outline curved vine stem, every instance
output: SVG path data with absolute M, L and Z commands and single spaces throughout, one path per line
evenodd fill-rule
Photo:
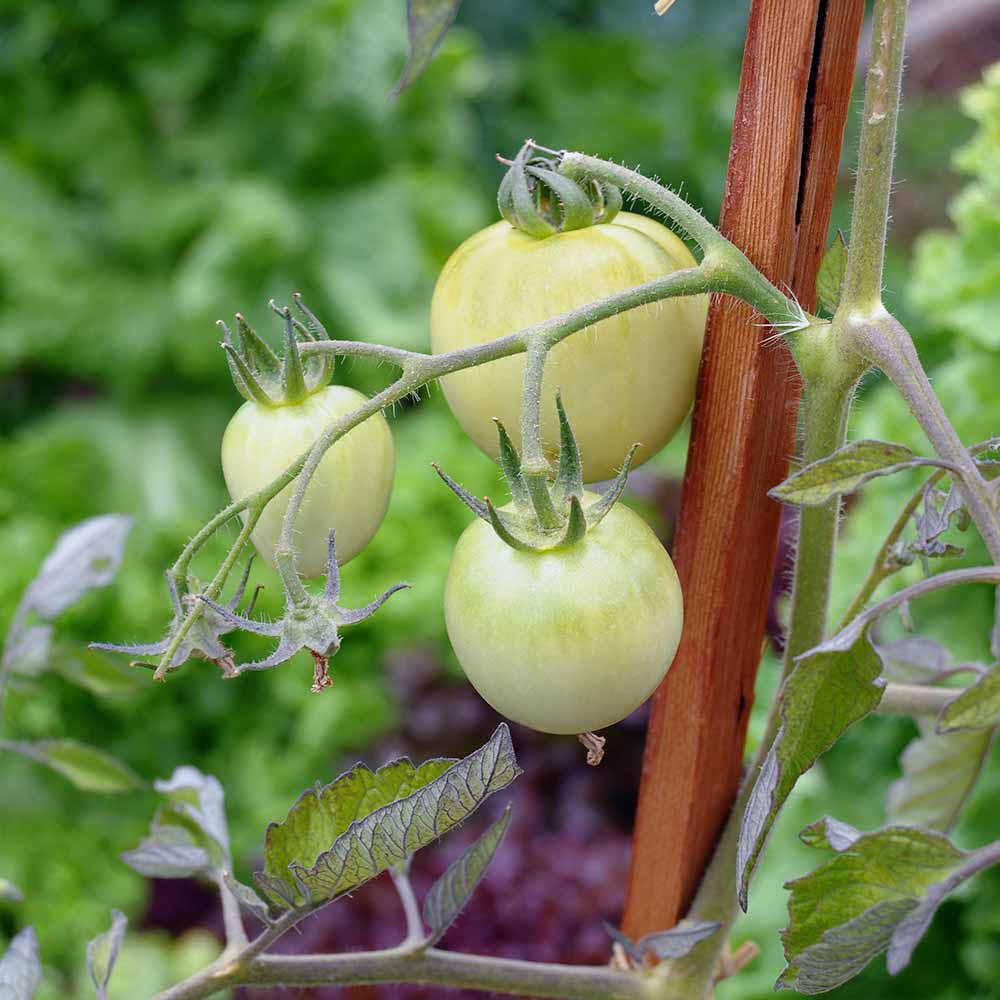
M 258 491 L 228 505 L 195 534 L 169 571 L 179 589 L 184 586 L 189 565 L 198 551 L 219 528 L 238 515 L 244 515 L 241 531 L 225 560 L 203 594 L 216 600 L 266 505 L 291 482 L 296 482 L 285 517 L 276 557 L 280 572 L 293 570 L 292 530 L 311 478 L 327 450 L 343 435 L 372 415 L 415 392 L 428 383 L 447 374 L 525 352 L 539 359 L 531 377 L 540 383 L 545 356 L 552 347 L 575 332 L 630 309 L 669 298 L 715 291 L 734 295 L 749 303 L 771 322 L 790 329 L 804 319 L 803 311 L 754 269 L 747 259 L 695 210 L 671 191 L 635 172 L 594 158 L 571 153 L 564 156 L 564 164 L 627 187 L 629 191 L 678 221 L 706 250 L 699 266 L 680 270 L 495 340 L 445 354 L 436 355 L 353 341 L 328 341 L 301 345 L 300 354 L 326 353 L 386 361 L 402 369 L 398 378 L 357 410 L 329 424 L 311 448 L 297 458 L 284 472 Z M 169 671 L 171 660 L 205 605 L 196 601 L 176 629 L 153 677 L 161 681 Z M 536 435 L 531 433 L 524 438 L 529 444 Z M 544 464 L 539 440 L 537 449 Z

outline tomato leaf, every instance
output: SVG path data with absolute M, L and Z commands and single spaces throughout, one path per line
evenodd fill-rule
M 884 676 L 889 680 L 905 683 L 930 683 L 940 678 L 948 672 L 952 661 L 949 653 L 941 644 L 929 638 L 918 636 L 909 636 L 902 639 L 876 645 L 882 659 Z
M 24 898 L 21 892 L 15 885 L 5 878 L 0 878 L 0 901 L 18 902 L 22 902 Z
M 25 598 L 26 606 L 45 619 L 52 619 L 81 598 L 89 591 L 110 584 L 118 570 L 124 550 L 125 539 L 131 527 L 132 518 L 122 515 L 111 514 L 90 518 L 63 533 L 43 563 L 37 576 L 28 587 Z
M 225 884 L 241 906 L 263 923 L 267 924 L 271 923 L 270 910 L 267 904 L 252 888 L 237 880 L 229 871 L 223 873 L 223 880 Z
M 879 703 L 884 685 L 880 679 L 881 659 L 864 631 L 847 649 L 808 653 L 801 657 L 780 691 L 781 727 L 765 759 L 749 797 L 738 844 L 739 897 L 741 906 L 746 910 L 749 879 L 778 813 L 797 781 L 850 725 L 869 714 Z
M 64 679 L 81 687 L 100 697 L 121 697 L 133 694 L 145 683 L 144 675 L 133 669 L 124 668 L 99 652 L 80 645 L 58 642 L 53 651 L 50 664 L 52 670 Z
M 1000 725 L 1000 665 L 996 665 L 979 679 L 976 683 L 966 689 L 943 710 L 937 727 L 938 733 L 949 733 L 957 730 L 974 729 L 988 729 Z
M 699 943 L 717 933 L 722 925 L 716 921 L 683 920 L 674 927 L 665 931 L 649 933 L 640 938 L 636 944 L 641 954 L 651 953 L 661 960 L 676 958 L 686 955 Z
M 115 909 L 112 913 L 112 921 L 110 929 L 87 943 L 86 953 L 87 967 L 96 989 L 98 1000 L 107 1000 L 107 988 L 127 925 L 127 919 L 123 913 Z
M 115 757 L 94 747 L 74 740 L 66 739 L 13 744 L 12 749 L 55 770 L 81 790 L 105 793 L 114 793 L 130 791 L 143 785 L 142 779 L 126 765 Z
M 803 506 L 819 506 L 835 496 L 852 493 L 872 478 L 888 475 L 907 468 L 938 464 L 935 460 L 916 457 L 910 448 L 900 444 L 868 439 L 849 443 L 828 457 L 807 465 L 770 491 L 769 496 L 781 502 Z
M 482 879 L 509 825 L 511 810 L 509 804 L 501 817 L 493 824 L 436 880 L 424 898 L 423 915 L 429 931 L 426 941 L 427 946 L 437 943 L 451 925 L 469 900 Z
M 782 933 L 787 966 L 775 985 L 808 994 L 823 993 L 853 978 L 875 956 L 891 947 L 908 956 L 930 919 L 929 913 L 918 934 L 911 918 L 937 894 L 937 885 L 956 873 L 968 855 L 954 847 L 941 833 L 905 827 L 894 827 L 846 838 L 842 828 L 822 829 L 827 820 L 807 828 L 803 840 L 841 849 L 839 854 L 809 874 L 786 884 L 791 893 L 788 905 L 790 924 Z
M 925 724 L 921 736 L 909 744 L 899 758 L 903 775 L 889 789 L 886 805 L 888 822 L 894 825 L 914 825 L 946 832 L 952 828 L 972 790 L 990 750 L 993 734 L 990 730 L 942 734 L 935 733 L 932 727 Z
M 254 874 L 258 883 L 272 901 L 285 906 L 329 900 L 362 884 L 433 841 L 468 817 L 490 794 L 508 785 L 519 773 L 507 726 L 502 723 L 486 745 L 463 760 L 433 760 L 417 767 L 404 757 L 373 772 L 361 764 L 325 788 L 304 792 L 283 823 L 271 823 L 265 837 L 265 871 Z
M 0 961 L 0 999 L 5 1000 L 31 1000 L 41 982 L 41 967 L 39 959 L 38 939 L 34 928 L 29 926 L 15 936 Z
M 842 231 L 838 230 L 836 235 L 825 253 L 818 272 L 816 281 L 817 299 L 820 307 L 832 315 L 838 307 L 848 259 L 848 248 Z
M 12 629 L 3 655 L 13 671 L 23 676 L 36 676 L 48 668 L 54 628 L 50 625 L 30 625 Z
M 197 843 L 196 839 L 189 829 L 183 826 L 169 823 L 162 824 L 154 819 L 150 835 L 143 840 L 138 847 L 121 855 L 121 860 L 138 873 L 148 877 L 165 878 L 184 878 L 199 874 L 207 874 L 212 870 L 207 850 Z
M 409 43 L 409 56 L 400 78 L 390 95 L 395 97 L 418 79 L 429 64 L 437 48 L 455 19 L 461 4 L 461 0 L 407 0 L 407 19 Z

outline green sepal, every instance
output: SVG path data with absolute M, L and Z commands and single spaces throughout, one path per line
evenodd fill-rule
M 270 397 L 256 377 L 250 370 L 246 363 L 231 343 L 225 341 L 222 346 L 226 352 L 232 378 L 238 390 L 246 399 L 268 406 L 274 406 L 274 400 Z
M 236 312 L 235 317 L 239 329 L 241 350 L 246 354 L 248 361 L 268 378 L 276 378 L 280 376 L 281 366 L 281 361 L 271 348 L 250 326 L 242 314 Z
M 508 484 L 512 498 L 516 505 L 523 506 L 529 503 L 528 491 L 520 471 L 520 459 L 502 422 L 497 418 L 493 418 L 498 430 L 500 464 Z
M 560 427 L 560 459 L 554 494 L 557 501 L 570 497 L 581 497 L 583 493 L 583 474 L 582 461 L 577 443 L 562 403 L 561 395 L 557 390 L 556 403 Z
M 622 495 L 627 484 L 627 480 L 634 457 L 639 444 L 637 443 L 632 445 L 627 454 L 621 470 L 607 491 L 586 511 L 589 527 L 593 527 L 600 522 Z
M 284 338 L 285 344 L 285 351 L 282 378 L 285 402 L 290 403 L 299 402 L 309 394 L 299 352 L 299 341 L 296 334 L 290 310 L 286 307 L 282 310 L 285 326 Z
M 623 492 L 637 444 L 630 449 L 621 471 L 609 490 L 588 508 L 583 507 L 583 484 L 579 450 L 561 399 L 557 394 L 557 403 L 561 432 L 561 453 L 558 480 L 551 485 L 544 474 L 522 474 L 520 460 L 501 422 L 496 420 L 500 443 L 500 462 L 508 481 L 513 499 L 513 510 L 497 510 L 488 496 L 483 501 L 472 495 L 434 464 L 434 468 L 445 483 L 477 516 L 488 522 L 501 540 L 515 550 L 538 553 L 567 547 L 578 543 L 607 513 Z
M 595 216 L 594 207 L 587 195 L 574 181 L 547 168 L 529 165 L 525 171 L 543 183 L 557 200 L 559 213 L 558 229 L 563 232 L 584 228 L 593 224 Z M 556 211 L 557 206 L 553 205 L 551 210 Z M 537 184 L 536 191 L 540 191 Z
M 593 199 L 595 216 L 593 221 L 594 225 L 611 223 L 623 207 L 623 197 L 620 189 L 608 183 L 593 181 L 595 195 Z

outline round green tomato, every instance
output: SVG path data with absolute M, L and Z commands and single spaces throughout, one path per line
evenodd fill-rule
M 544 732 L 570 734 L 599 730 L 621 720 L 645 701 L 665 676 L 679 644 L 683 617 L 681 588 L 671 559 L 650 528 L 637 514 L 618 504 L 580 542 L 565 549 L 539 553 L 514 550 L 499 539 L 487 523 L 478 519 L 461 535 L 452 558 L 445 589 L 445 615 L 448 634 L 462 668 L 477 691 L 498 712 L 513 721 Z
M 537 240 L 500 221 L 463 242 L 447 262 L 436 285 L 431 308 L 431 344 L 437 354 L 492 340 L 697 263 L 681 240 L 659 223 L 631 213 L 619 213 L 614 221 Z M 581 451 L 586 482 L 614 477 L 631 445 L 640 443 L 634 464 L 647 460 L 672 438 L 692 404 L 701 352 L 708 298 L 699 294 L 641 306 L 571 335 L 552 350 L 546 363 L 541 410 L 543 445 L 552 457 L 557 453 L 560 437 L 553 395 L 559 388 Z M 503 422 L 520 450 L 520 416 L 525 360 L 523 354 L 446 376 L 442 381 L 448 403 L 465 432 L 495 461 L 498 456 L 495 416 Z
M 308 488 L 295 526 L 296 568 L 306 578 L 325 574 L 329 531 L 335 529 L 337 560 L 342 565 L 360 552 L 379 528 L 388 506 L 394 474 L 394 449 L 390 427 L 380 412 L 351 430 L 331 447 L 321 461 Z M 222 466 L 227 487 L 233 499 L 241 499 L 271 482 L 314 442 L 330 422 L 357 409 L 367 401 L 363 395 L 345 386 L 331 385 L 317 391 L 298 404 L 270 407 L 246 401 L 228 423 L 222 442 Z M 251 536 L 259 553 L 271 565 L 293 486 L 287 486 L 266 507 Z

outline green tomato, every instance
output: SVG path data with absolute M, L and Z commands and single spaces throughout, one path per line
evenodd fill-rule
M 431 308 L 431 344 L 437 354 L 489 341 L 697 263 L 681 240 L 659 223 L 631 213 L 619 213 L 612 222 L 534 240 L 502 220 L 463 242 L 447 262 L 436 285 Z M 632 444 L 640 443 L 634 464 L 641 464 L 666 444 L 682 422 L 693 401 L 702 346 L 708 297 L 700 295 L 671 299 L 634 309 L 571 335 L 551 351 L 546 364 L 541 408 L 543 445 L 552 457 L 558 452 L 559 434 L 553 395 L 560 389 L 577 438 L 588 483 L 613 477 Z M 467 434 L 496 461 L 498 454 L 494 416 L 504 422 L 518 450 L 525 358 L 523 354 L 446 376 L 441 382 L 451 410 Z
M 538 553 L 515 550 L 499 539 L 487 523 L 477 519 L 460 537 L 450 565 L 445 590 L 445 617 L 449 638 L 464 672 L 477 691 L 494 709 L 511 720 L 544 732 L 570 734 L 599 730 L 621 720 L 647 699 L 668 671 L 680 639 L 683 617 L 682 593 L 672 561 L 655 534 L 637 514 L 618 503 L 581 541 L 564 549 Z
M 316 577 L 325 574 L 329 531 L 336 530 L 337 563 L 344 564 L 360 552 L 378 530 L 388 506 L 394 474 L 394 446 L 388 422 L 380 412 L 351 430 L 331 447 L 321 461 L 308 488 L 295 526 L 296 566 L 301 576 Z M 268 484 L 315 442 L 321 432 L 334 420 L 356 410 L 367 401 L 363 395 L 345 386 L 331 385 L 310 394 L 301 403 L 271 407 L 248 401 L 237 411 L 227 426 L 222 443 L 222 463 L 226 484 L 232 499 L 241 499 Z M 267 505 L 251 536 L 259 553 L 271 566 L 293 486 L 289 485 Z

